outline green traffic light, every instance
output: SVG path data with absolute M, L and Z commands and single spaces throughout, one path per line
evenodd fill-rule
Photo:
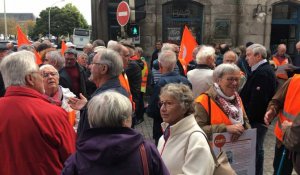
M 133 29 L 133 34 L 136 35 L 138 34 L 137 28 L 135 26 Z

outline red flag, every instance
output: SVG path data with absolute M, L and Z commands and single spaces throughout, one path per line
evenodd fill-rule
M 17 30 L 18 44 L 17 42 L 19 48 L 21 45 L 27 44 L 25 45 L 30 45 L 30 42 L 27 38 L 25 34 L 24 34 L 19 26 L 17 26 Z
M 62 40 L 61 47 L 61 55 L 63 56 L 65 51 L 67 50 L 67 47 L 64 41 L 65 40 Z
M 179 60 L 183 60 L 185 62 L 185 66 L 186 65 L 193 59 L 192 56 L 193 49 L 198 45 L 194 37 L 190 31 L 189 30 L 187 26 L 185 26 L 184 29 L 181 42 L 179 56 Z
M 25 44 L 26 45 L 31 45 L 31 44 L 26 35 L 24 34 L 19 26 L 17 26 L 17 30 L 18 44 L 17 42 L 18 46 L 19 47 Z M 40 55 L 36 52 L 38 51 L 34 51 L 34 53 L 36 57 L 36 62 L 38 65 L 42 64 L 42 61 Z

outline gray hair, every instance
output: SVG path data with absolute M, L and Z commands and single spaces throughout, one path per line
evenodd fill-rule
M 22 86 L 26 85 L 25 76 L 33 72 L 38 71 L 38 67 L 36 63 L 35 62 L 35 56 L 32 52 L 24 50 L 22 51 L 16 52 L 9 55 L 3 58 L 0 65 L 0 69 L 3 77 L 4 83 L 6 88 L 10 86 Z
M 163 45 L 161 49 L 161 52 L 165 51 L 170 50 L 175 52 L 176 50 L 177 45 L 169 43 L 163 43 Z
M 25 44 L 21 45 L 18 49 L 18 51 L 26 50 L 29 51 L 34 52 L 35 50 L 35 48 L 33 46 Z
M 183 109 L 186 110 L 185 116 L 187 116 L 193 113 L 194 113 L 194 97 L 192 92 L 189 86 L 186 85 L 181 83 L 180 84 L 176 83 L 170 83 L 166 85 L 161 89 L 160 96 L 164 95 L 168 95 L 171 96 L 178 101 Z
M 263 45 L 259 44 L 254 44 L 250 45 L 248 48 L 247 46 L 247 50 L 252 50 L 254 55 L 258 55 L 257 54 L 261 55 L 263 59 L 266 59 L 267 57 L 267 51 L 265 47 Z
M 42 71 L 47 68 L 51 68 L 55 70 L 55 72 L 59 73 L 58 72 L 58 71 L 53 65 L 49 64 L 44 64 L 46 65 L 42 65 L 39 69 L 41 71 Z
M 162 67 L 166 68 L 170 70 L 175 68 L 176 62 L 177 61 L 175 52 L 174 52 L 170 50 L 164 50 L 166 51 L 162 51 L 158 56 L 158 60 Z
M 207 62 L 207 58 L 211 57 L 215 57 L 215 49 L 213 47 L 209 46 L 202 46 L 200 50 L 199 51 L 196 56 L 196 60 L 197 64 L 202 64 Z
M 125 120 L 131 117 L 132 113 L 132 106 L 130 100 L 125 96 L 117 92 L 113 91 L 106 91 L 92 98 L 88 104 L 88 120 L 91 127 L 91 128 L 95 128 L 108 127 L 113 128 L 122 127 Z
M 110 49 L 105 49 L 95 55 L 96 58 L 96 56 L 99 57 L 100 55 L 100 63 L 106 64 L 108 67 L 108 75 L 110 75 L 110 77 L 116 77 L 120 75 L 122 73 L 123 69 L 123 64 L 122 59 L 118 53 Z
M 109 42 L 108 40 L 107 47 L 107 48 L 115 51 L 120 54 L 122 51 L 122 45 L 117 42 L 118 41 L 111 40 Z
M 135 47 L 135 52 L 136 52 L 142 55 L 143 53 L 143 49 L 140 47 Z
M 238 61 L 238 57 L 239 58 L 237 53 L 231 50 L 227 51 L 226 51 L 223 56 L 223 60 L 224 62 L 224 58 L 230 55 L 234 55 L 235 59 L 234 63 L 236 63 Z
M 55 50 L 56 51 L 51 51 L 46 53 L 46 55 L 49 55 L 49 63 L 54 66 L 55 66 L 57 70 L 59 70 L 63 68 L 65 64 L 65 60 L 63 56 L 62 56 L 60 52 Z
M 221 64 L 214 69 L 213 74 L 213 78 L 214 82 L 216 82 L 226 74 L 228 74 L 236 72 L 240 72 L 240 71 L 239 67 L 235 64 L 223 64 L 225 63 Z

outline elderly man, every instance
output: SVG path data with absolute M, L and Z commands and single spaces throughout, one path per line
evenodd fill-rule
M 4 82 L 7 89 L 5 96 L 0 99 L 0 132 L 1 130 L 0 139 L 1 146 L 0 153 L 0 174 L 10 175 L 21 174 L 39 175 L 43 174 L 56 175 L 60 174 L 63 167 L 63 163 L 67 159 L 69 155 L 75 151 L 75 133 L 67 120 L 67 113 L 59 107 L 51 104 L 41 95 L 44 93 L 43 78 L 36 63 L 34 54 L 28 51 L 21 51 L 12 54 L 4 58 L 0 65 L 0 69 L 3 76 Z
M 48 52 L 47 52 L 45 56 L 45 60 L 49 61 L 48 62 L 48 64 L 50 64 L 55 67 L 56 70 L 59 71 L 64 67 L 65 61 L 60 52 L 56 50 Z
M 284 151 L 286 152 L 286 156 L 283 164 L 282 165 L 280 174 L 290 175 L 293 170 L 293 166 L 292 161 L 295 160 L 294 157 L 288 155 L 292 155 L 291 151 L 295 151 L 294 142 L 297 142 L 298 138 L 294 136 L 288 139 L 285 144 L 283 138 L 285 136 L 284 129 L 285 124 L 291 125 L 293 121 L 300 117 L 297 115 L 300 114 L 299 102 L 300 96 L 300 74 L 295 74 L 294 76 L 286 81 L 276 93 L 270 102 L 264 119 L 266 126 L 270 124 L 272 120 L 278 117 L 274 130 L 274 133 L 276 137 L 276 142 L 274 160 L 273 162 L 274 174 L 277 174 L 279 165 Z M 300 170 L 300 166 L 298 169 Z
M 77 60 L 77 51 L 73 49 L 67 49 L 64 54 L 65 60 L 65 67 L 60 70 L 59 69 L 60 79 L 59 83 L 62 87 L 67 88 L 69 88 L 78 98 L 80 93 L 86 97 L 88 97 L 86 84 L 87 82 L 87 75 L 83 67 L 78 64 L 76 60 Z
M 150 99 L 149 104 L 149 105 L 146 112 L 148 116 L 154 119 L 153 124 L 153 137 L 155 140 L 157 146 L 157 144 L 159 139 L 162 134 L 161 126 L 162 120 L 160 113 L 160 110 L 158 106 L 159 98 L 160 91 L 162 87 L 169 83 L 182 83 L 188 85 L 192 87 L 191 83 L 183 76 L 173 70 L 175 69 L 176 63 L 177 60 L 175 52 L 174 52 L 170 50 L 166 50 L 162 52 L 161 52 L 158 57 L 159 69 L 161 73 L 162 74 L 160 79 L 156 85 L 155 86 L 153 92 L 153 94 Z
M 240 94 L 244 105 L 247 116 L 248 116 L 251 127 L 257 129 L 257 134 L 256 157 L 256 175 L 263 175 L 263 168 L 264 154 L 263 143 L 268 129 L 264 123 L 264 115 L 267 109 L 268 103 L 272 98 L 276 91 L 276 78 L 273 69 L 267 60 L 267 52 L 265 47 L 259 44 L 253 44 L 246 49 L 246 59 L 250 67 L 252 72 L 248 78 L 247 81 Z
M 115 51 L 108 49 L 103 49 L 94 56 L 91 68 L 91 75 L 90 79 L 96 84 L 97 90 L 92 94 L 91 98 L 105 91 L 110 90 L 114 90 L 128 97 L 128 94 L 124 88 L 122 87 L 118 78 L 121 73 L 122 73 L 123 67 L 122 59 L 120 57 Z M 88 129 L 91 127 L 88 122 L 87 113 L 88 112 L 84 101 L 74 98 L 70 100 L 71 106 L 74 109 L 82 109 L 78 128 L 77 132 L 79 137 Z
M 192 83 L 193 89 L 193 94 L 195 98 L 199 96 L 202 93 L 208 90 L 211 85 L 213 84 L 213 80 L 212 76 L 213 74 L 213 70 L 215 66 L 215 50 L 213 47 L 209 46 L 202 46 L 202 47 L 199 51 L 196 56 L 196 60 L 197 64 L 196 68 L 188 72 L 187 75 L 188 80 Z

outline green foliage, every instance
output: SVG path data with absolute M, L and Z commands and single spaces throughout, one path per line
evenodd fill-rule
M 40 35 L 45 36 L 49 31 L 49 9 L 50 11 L 50 29 L 51 35 L 58 36 L 72 34 L 74 28 L 83 28 L 87 29 L 89 27 L 86 21 L 83 16 L 75 6 L 70 3 L 67 3 L 63 8 L 53 7 L 51 8 L 49 7 L 42 11 L 41 11 L 39 15 L 41 17 L 36 19 L 36 24 L 34 28 L 32 33 L 30 33 L 31 38 L 36 38 Z

